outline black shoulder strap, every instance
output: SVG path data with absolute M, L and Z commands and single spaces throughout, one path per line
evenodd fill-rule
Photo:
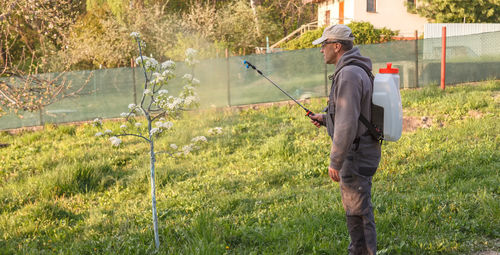
M 373 138 L 378 141 L 380 141 L 384 140 L 384 138 L 382 132 L 371 123 L 361 114 L 360 113 L 359 119 L 368 129 L 368 131 Z
M 380 130 L 371 123 L 361 114 L 360 113 L 359 119 L 368 129 L 368 131 L 373 138 L 379 141 L 385 140 L 384 139 L 383 134 L 381 130 Z M 372 92 L 373 94 L 374 78 L 375 78 L 371 71 L 366 68 L 367 67 L 358 63 L 351 63 L 348 65 L 353 65 L 357 66 L 361 68 L 366 72 L 370 79 L 371 80 Z

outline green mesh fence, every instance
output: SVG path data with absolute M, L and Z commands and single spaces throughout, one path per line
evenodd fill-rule
M 324 65 L 321 52 L 316 48 L 261 55 L 254 55 L 216 59 L 203 60 L 192 70 L 182 63 L 177 64 L 176 73 L 178 77 L 170 83 L 167 89 L 176 96 L 183 86 L 181 77 L 186 73 L 194 72 L 196 78 L 201 81 L 198 91 L 201 108 L 219 107 L 286 100 L 289 99 L 261 76 L 252 69 L 246 69 L 242 60 L 248 60 L 291 95 L 298 99 L 327 96 L 331 82 L 326 77 L 336 69 L 333 65 Z M 141 68 L 117 68 L 113 69 L 65 73 L 65 78 L 72 81 L 75 87 L 83 82 L 93 73 L 83 92 L 77 97 L 66 98 L 34 113 L 21 113 L 22 118 L 11 114 L 0 118 L 0 129 L 5 129 L 39 125 L 43 123 L 57 123 L 90 120 L 97 117 L 106 118 L 118 117 L 121 113 L 127 111 L 128 104 L 137 102 L 141 97 L 145 78 Z M 441 38 L 413 41 L 396 41 L 380 44 L 358 45 L 362 54 L 372 59 L 374 73 L 378 73 L 379 68 L 385 67 L 387 62 L 392 62 L 394 67 L 400 68 L 401 88 L 413 88 L 440 83 Z M 480 34 L 447 38 L 446 84 L 451 84 L 500 78 L 500 31 Z

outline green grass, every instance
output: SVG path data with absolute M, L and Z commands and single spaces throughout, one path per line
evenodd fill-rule
M 310 124 L 301 109 L 295 106 L 242 110 L 228 109 L 186 113 L 186 118 L 177 122 L 169 135 L 160 139 L 156 145 L 161 151 L 171 143 L 184 144 L 193 136 L 206 135 L 209 128 L 221 125 L 225 134 L 210 137 L 202 149 L 185 157 L 174 159 L 161 154 L 157 161 L 157 195 L 161 246 L 159 254 L 346 254 L 348 236 L 337 184 L 330 181 L 327 175 L 329 141 L 325 130 L 316 128 Z M 378 234 L 378 254 L 473 254 L 478 251 L 500 250 L 500 124 L 500 81 L 449 87 L 443 92 L 436 88 L 401 91 L 406 115 L 431 117 L 435 120 L 432 127 L 404 134 L 399 142 L 383 144 L 383 162 L 374 178 L 373 197 Z M 140 140 L 129 138 L 118 148 L 113 148 L 107 140 L 94 137 L 96 130 L 89 125 L 73 126 L 47 126 L 41 131 L 16 134 L 0 133 L 0 141 L 11 145 L 0 149 L 0 254 L 145 254 L 155 252 L 152 229 L 148 145 Z M 308 106 L 317 111 L 325 104 L 326 99 L 315 99 Z M 118 129 L 120 122 L 106 122 L 105 126 Z

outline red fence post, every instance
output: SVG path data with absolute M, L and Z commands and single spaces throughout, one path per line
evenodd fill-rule
M 443 90 L 445 89 L 446 71 L 446 26 L 443 26 L 442 29 L 442 49 L 441 68 L 441 89 Z

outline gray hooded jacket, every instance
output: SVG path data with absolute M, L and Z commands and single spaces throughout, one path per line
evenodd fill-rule
M 355 170 L 360 174 L 370 176 L 374 174 L 379 164 L 381 152 L 380 144 L 367 134 L 367 128 L 358 120 L 361 113 L 370 121 L 371 119 L 371 107 L 372 91 L 373 87 L 369 76 L 362 68 L 353 64 L 365 66 L 368 70 L 372 70 L 372 65 L 370 59 L 361 55 L 358 48 L 354 48 L 344 53 L 337 64 L 329 97 L 328 110 L 323 119 L 325 120 L 328 133 L 332 139 L 332 144 L 330 156 L 330 167 L 340 171 L 346 159 L 356 161 L 358 166 Z M 359 136 L 359 146 L 353 143 Z

